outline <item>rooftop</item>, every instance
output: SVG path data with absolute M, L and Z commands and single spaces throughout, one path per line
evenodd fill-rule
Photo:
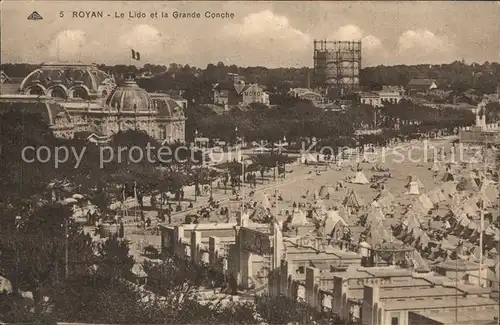
M 469 298 L 451 299 L 441 299 L 437 298 L 421 300 L 404 300 L 390 301 L 384 302 L 384 308 L 386 311 L 407 310 L 437 309 L 440 308 L 458 308 L 477 307 L 498 306 L 498 302 L 494 300 L 489 298 L 477 297 L 467 297 Z
M 443 324 L 471 324 L 471 322 L 476 325 L 477 324 L 489 324 L 493 321 L 494 317 L 498 317 L 498 309 L 490 308 L 479 312 L 470 310 L 459 309 L 458 311 L 452 311 L 440 312 L 437 314 L 433 314 L 426 312 L 412 312 L 425 317 L 432 320 L 439 322 Z
M 377 269 L 372 270 L 371 268 L 368 268 L 364 271 L 374 277 L 381 277 L 379 278 L 386 277 L 397 277 L 406 276 L 410 277 L 412 276 L 412 272 L 410 270 L 402 269 L 391 268 Z
M 411 86 L 428 86 L 433 85 L 431 84 L 437 81 L 434 79 L 428 79 L 422 78 L 424 79 L 417 78 L 411 79 L 408 85 Z

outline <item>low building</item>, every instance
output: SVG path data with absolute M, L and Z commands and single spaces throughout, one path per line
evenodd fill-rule
M 382 104 L 386 103 L 390 103 L 395 104 L 400 102 L 404 93 L 404 91 L 402 88 L 398 87 L 387 86 L 383 86 L 382 90 L 378 92 Z
M 383 87 L 383 89 L 379 91 L 365 92 L 360 95 L 360 103 L 370 105 L 374 107 L 381 107 L 388 103 L 392 104 L 396 104 L 400 102 L 402 98 L 403 94 L 403 90 L 399 88 L 392 87 L 386 86 L 388 87 Z
M 360 95 L 360 100 L 361 104 L 372 105 L 370 106 L 376 107 L 380 107 L 384 106 L 381 103 L 381 99 L 378 93 L 376 92 L 365 92 Z
M 432 90 L 438 88 L 437 80 L 433 79 L 422 79 L 416 78 L 411 80 L 408 84 L 406 89 L 409 94 L 423 93 L 427 93 Z
M 238 93 L 235 88 L 235 83 L 231 80 L 226 80 L 218 83 L 214 85 L 213 90 L 213 104 L 223 106 L 226 108 L 230 105 L 237 105 L 243 103 L 243 92 L 245 88 L 249 88 L 246 86 Z
M 290 95 L 294 97 L 302 99 L 309 100 L 316 106 L 320 107 L 328 102 L 326 98 L 320 94 L 310 89 L 306 88 L 293 88 L 287 93 Z
M 214 85 L 213 90 L 213 100 L 215 105 L 228 105 L 229 103 L 229 93 L 234 90 L 234 85 L 229 85 L 229 83 L 227 82 L 222 82 Z

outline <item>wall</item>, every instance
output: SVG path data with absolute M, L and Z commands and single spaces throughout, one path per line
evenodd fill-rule
M 361 101 L 362 104 L 371 105 L 375 107 L 378 107 L 382 106 L 380 97 L 378 96 L 367 96 L 365 97 L 361 97 L 360 101 Z
M 269 103 L 263 103 L 263 91 L 262 87 L 261 87 L 256 84 L 252 84 L 248 86 L 248 87 L 243 93 L 243 99 L 242 101 L 243 105 L 248 105 L 252 103 L 262 103 L 267 105 Z
M 467 143 L 484 143 L 486 140 L 490 143 L 500 143 L 500 130 L 496 132 L 488 132 L 477 130 L 461 130 L 459 134 L 459 136 L 460 142 Z
M 408 325 L 443 325 L 443 323 L 427 318 L 425 315 L 420 315 L 419 313 L 413 312 L 409 312 L 408 315 Z

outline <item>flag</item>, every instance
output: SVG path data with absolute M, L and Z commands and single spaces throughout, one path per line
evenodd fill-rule
M 140 53 L 135 51 L 135 50 L 132 49 L 131 52 L 132 50 L 132 59 L 139 60 L 140 60 Z

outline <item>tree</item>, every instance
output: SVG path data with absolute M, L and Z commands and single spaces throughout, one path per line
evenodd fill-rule
M 130 250 L 128 241 L 120 239 L 116 235 L 107 239 L 99 249 L 99 253 L 102 259 L 99 266 L 99 271 L 106 277 L 112 280 L 122 279 L 128 276 L 135 262 L 133 258 L 129 253 Z
M 44 312 L 42 299 L 44 295 L 50 296 L 51 290 L 60 283 L 74 271 L 78 269 L 77 265 L 85 265 L 92 262 L 93 253 L 91 239 L 84 234 L 81 228 L 69 220 L 71 213 L 68 207 L 57 204 L 41 206 L 32 213 L 21 219 L 13 232 L 2 236 L 1 247 L 2 253 L 10 258 L 0 260 L 0 266 L 6 277 L 13 285 L 13 290 L 16 294 L 19 289 L 32 292 L 35 306 L 35 315 L 38 319 Z M 66 244 L 66 234 L 68 239 Z
M 15 217 L 23 211 L 29 212 L 28 206 L 33 206 L 34 202 L 45 199 L 44 195 L 49 184 L 57 175 L 53 163 L 41 163 L 35 156 L 35 151 L 42 146 L 52 147 L 57 142 L 40 114 L 27 113 L 22 111 L 11 111 L 4 103 L 0 103 L 1 108 L 4 113 L 0 117 L 0 146 L 1 150 L 0 159 L 0 180 L 3 189 L 0 194 L 0 224 L 4 230 L 12 228 Z M 25 148 L 29 148 L 25 152 L 25 160 L 22 155 Z
M 309 307 L 304 303 L 295 302 L 283 296 L 272 298 L 268 296 L 255 296 L 256 311 L 262 316 L 262 318 L 270 324 L 286 324 L 292 322 L 304 322 L 304 320 L 308 320 Z

